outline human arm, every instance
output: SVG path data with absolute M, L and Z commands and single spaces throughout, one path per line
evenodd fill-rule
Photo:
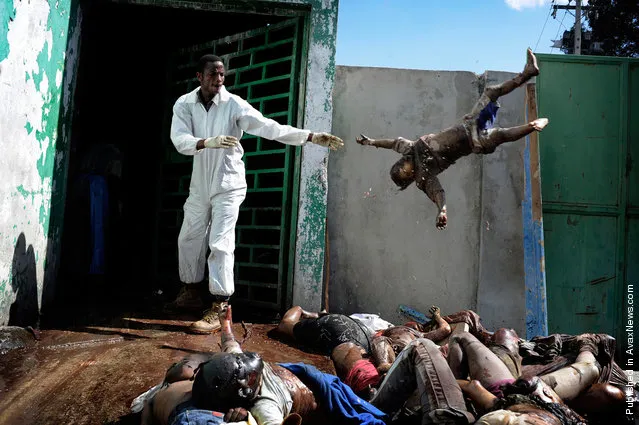
M 445 193 L 440 182 L 436 176 L 428 174 L 424 177 L 416 179 L 416 183 L 419 189 L 420 189 L 427 195 L 429 199 L 437 205 L 439 212 L 436 221 L 436 227 L 441 230 L 447 227 L 447 210 L 445 200 Z
M 431 331 L 424 333 L 423 337 L 428 339 L 434 342 L 438 342 L 443 340 L 450 335 L 451 331 L 451 327 L 441 316 L 441 312 L 439 308 L 435 306 L 432 306 L 429 311 L 432 319 L 436 324 L 437 328 Z
M 236 340 L 232 328 L 232 307 L 228 304 L 224 309 L 219 312 L 219 316 L 221 327 L 221 338 L 222 352 L 229 353 L 241 353 L 243 352 L 239 344 Z
M 250 410 L 251 413 L 259 425 L 279 425 L 283 422 L 285 415 L 280 405 L 273 399 L 265 397 L 260 397 L 253 405 Z
M 233 136 L 220 135 L 204 139 L 193 136 L 192 123 L 192 114 L 187 103 L 177 101 L 173 108 L 173 113 L 170 136 L 172 141 L 179 153 L 186 155 L 194 155 L 198 151 L 205 148 L 228 148 L 237 145 L 238 139 Z
M 191 122 L 192 116 L 188 104 L 177 101 L 174 106 L 170 133 L 170 137 L 175 147 L 179 153 L 186 155 L 194 155 L 198 149 L 204 149 L 204 140 L 193 136 L 193 131 Z
M 356 138 L 356 142 L 362 145 L 373 146 L 377 148 L 391 149 L 403 155 L 410 154 L 412 150 L 413 146 L 415 142 L 401 137 L 394 139 L 372 139 L 360 133 L 360 136 Z
M 334 150 L 343 146 L 342 140 L 335 136 L 325 133 L 313 133 L 308 130 L 295 128 L 289 125 L 283 125 L 272 119 L 264 117 L 262 114 L 246 102 L 239 103 L 239 111 L 237 117 L 238 126 L 244 131 L 250 134 L 286 144 L 300 146 L 307 142 L 311 142 Z
M 152 412 L 153 408 L 153 399 L 149 400 L 145 400 L 140 423 L 142 425 L 152 425 L 154 424 L 154 420 Z

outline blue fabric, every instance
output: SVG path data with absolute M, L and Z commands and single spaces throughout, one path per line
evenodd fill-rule
M 91 237 L 91 262 L 89 272 L 91 274 L 104 274 L 105 270 L 105 224 L 108 208 L 108 196 L 107 181 L 104 176 L 96 175 L 88 175 L 89 185 Z
M 191 399 L 185 402 L 178 405 L 174 410 L 169 417 L 168 424 L 171 425 L 219 425 L 224 424 L 222 413 L 208 410 L 196 409 Z
M 490 102 L 480 113 L 477 119 L 478 130 L 486 130 L 493 127 L 497 114 L 499 108 L 499 104 L 496 102 Z
M 388 419 L 387 415 L 371 404 L 363 400 L 354 393 L 351 388 L 339 380 L 336 376 L 324 373 L 313 366 L 301 363 L 284 363 L 280 365 L 293 373 L 309 387 L 318 399 L 320 405 L 327 410 L 333 422 L 341 424 L 381 425 L 386 424 L 384 420 Z

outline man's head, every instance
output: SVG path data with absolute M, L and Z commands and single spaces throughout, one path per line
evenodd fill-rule
M 224 412 L 233 407 L 243 407 L 257 396 L 261 381 L 264 364 L 260 356 L 255 353 L 215 353 L 211 359 L 200 366 L 195 376 L 192 394 L 196 407 Z
M 403 190 L 407 188 L 414 180 L 414 164 L 412 158 L 404 156 L 392 166 L 390 173 L 391 178 L 393 182 Z
M 211 99 L 218 93 L 224 82 L 225 76 L 225 69 L 222 61 L 220 57 L 209 54 L 201 57 L 199 61 L 196 75 L 199 81 L 203 97 L 207 100 Z

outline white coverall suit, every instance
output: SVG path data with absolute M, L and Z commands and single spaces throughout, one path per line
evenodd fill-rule
M 198 140 L 221 135 L 232 136 L 241 139 L 243 132 L 292 145 L 303 145 L 311 132 L 284 125 L 265 117 L 242 98 L 230 93 L 223 86 L 213 99 L 213 103 L 207 112 L 198 95 L 200 87 L 180 97 L 174 105 L 170 137 L 175 147 L 181 154 L 194 156 L 189 195 L 184 205 L 184 218 L 178 239 L 179 261 L 179 276 L 183 283 L 195 283 L 203 281 L 208 232 L 208 246 L 211 251 L 208 259 L 209 273 L 209 292 L 214 295 L 228 297 L 234 293 L 234 273 L 235 226 L 238 218 L 240 206 L 246 195 L 245 167 L 242 158 L 244 151 L 239 143 L 233 148 L 214 148 L 195 149 Z

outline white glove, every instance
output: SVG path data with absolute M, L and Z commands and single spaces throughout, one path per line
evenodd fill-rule
M 219 136 L 212 137 L 205 139 L 204 144 L 204 148 L 228 148 L 236 146 L 238 142 L 238 138 L 231 136 L 227 136 L 221 135 Z
M 344 142 L 339 137 L 326 133 L 314 133 L 311 140 L 312 143 L 317 144 L 324 147 L 327 147 L 332 150 L 336 150 L 344 146 Z

